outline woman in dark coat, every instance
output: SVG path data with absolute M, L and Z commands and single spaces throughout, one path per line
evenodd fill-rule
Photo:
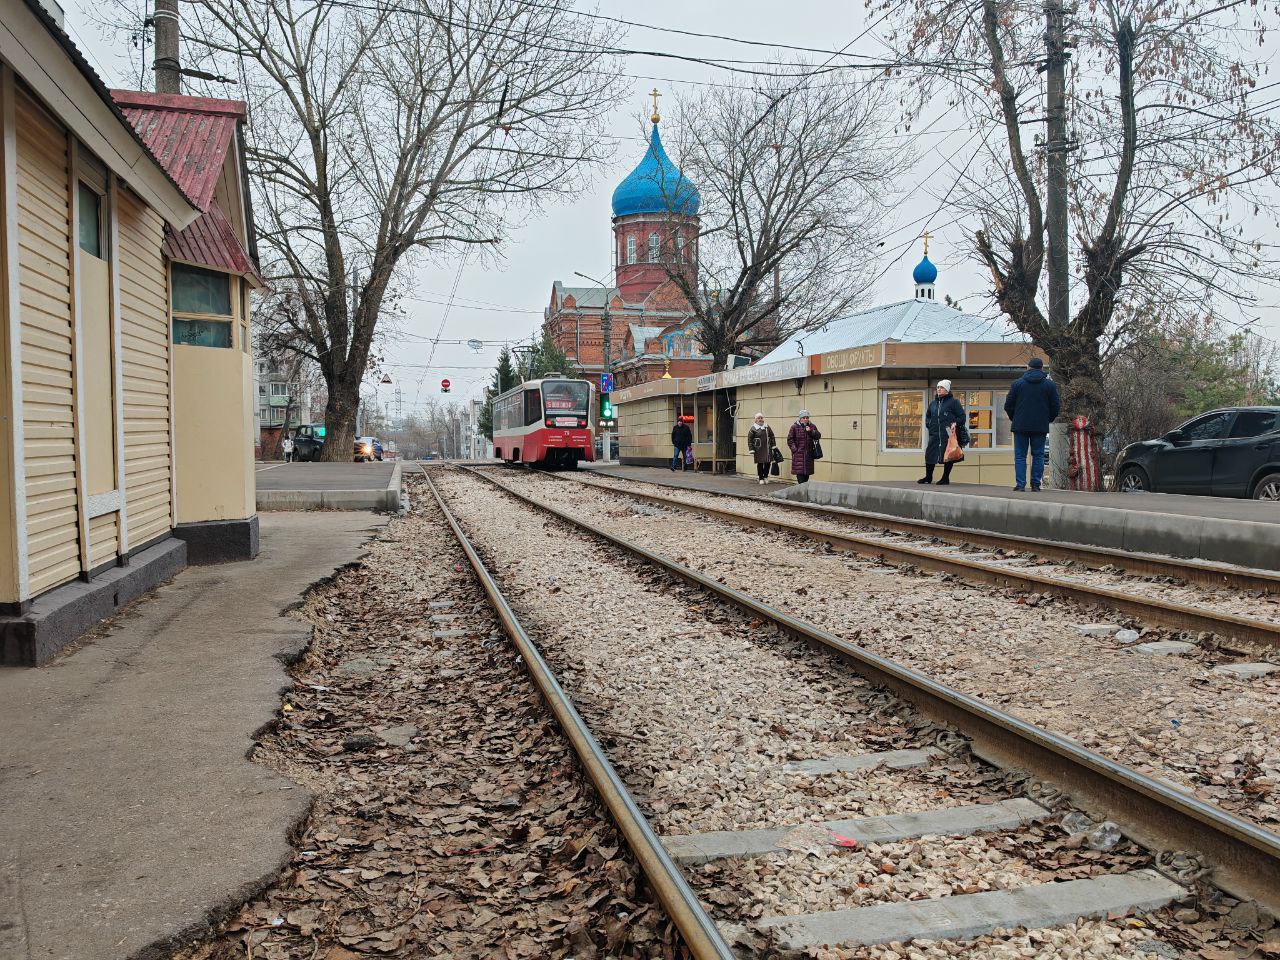
M 817 427 L 811 423 L 809 411 L 801 410 L 795 423 L 790 427 L 787 438 L 788 445 L 791 451 L 791 469 L 798 483 L 805 483 L 813 473 L 815 461 L 813 446 L 822 436 Z
M 773 461 L 773 452 L 777 445 L 775 435 L 771 427 L 765 421 L 763 413 L 757 413 L 747 435 L 748 447 L 752 452 L 758 475 L 758 483 L 762 485 L 766 483 Z
M 955 426 L 957 440 L 961 447 L 968 445 L 970 439 L 967 428 L 967 418 L 962 404 L 951 392 L 951 380 L 938 381 L 934 398 L 927 408 L 925 422 L 928 441 L 925 453 L 926 475 L 917 482 L 923 484 L 932 484 L 935 464 L 943 461 L 950 427 Z M 943 473 L 938 485 L 947 485 L 954 463 L 944 463 Z

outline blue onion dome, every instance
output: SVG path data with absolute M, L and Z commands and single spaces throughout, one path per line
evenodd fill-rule
M 692 216 L 697 214 L 700 206 L 700 195 L 695 186 L 686 179 L 667 155 L 661 142 L 657 122 L 652 129 L 650 146 L 642 160 L 616 188 L 612 196 L 612 210 L 614 218 L 635 214 L 676 213 Z
M 935 282 L 938 274 L 937 267 L 931 262 L 926 254 L 913 271 L 913 279 L 916 284 L 931 284 Z

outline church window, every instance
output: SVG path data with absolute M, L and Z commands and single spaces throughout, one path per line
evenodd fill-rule
M 648 240 L 648 263 L 658 263 L 660 259 L 660 239 L 658 233 L 650 233 Z
M 629 265 L 636 263 L 637 256 L 636 249 L 636 238 L 633 236 L 629 236 L 626 241 L 627 250 L 626 261 Z
M 685 245 L 683 235 L 677 232 L 675 235 L 675 240 L 676 258 L 678 262 L 685 263 Z

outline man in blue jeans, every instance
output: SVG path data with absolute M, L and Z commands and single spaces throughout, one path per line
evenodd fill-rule
M 1040 491 L 1045 465 L 1045 448 L 1050 423 L 1060 414 L 1061 402 L 1057 386 L 1043 370 L 1043 362 L 1038 356 L 1029 359 L 1027 372 L 1010 386 L 1003 408 L 1012 422 L 1014 440 L 1015 492 L 1026 491 L 1026 459 L 1029 450 L 1031 456 L 1031 491 Z

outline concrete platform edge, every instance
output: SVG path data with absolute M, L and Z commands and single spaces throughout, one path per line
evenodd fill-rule
M 812 481 L 771 494 L 777 498 L 820 504 L 899 518 L 923 520 L 957 528 L 1111 548 L 1132 552 L 1213 561 L 1261 569 L 1280 570 L 1280 550 L 1275 549 L 1276 525 L 1262 522 L 1139 511 L 1035 500 L 1032 493 L 1024 499 L 979 496 L 957 493 Z

